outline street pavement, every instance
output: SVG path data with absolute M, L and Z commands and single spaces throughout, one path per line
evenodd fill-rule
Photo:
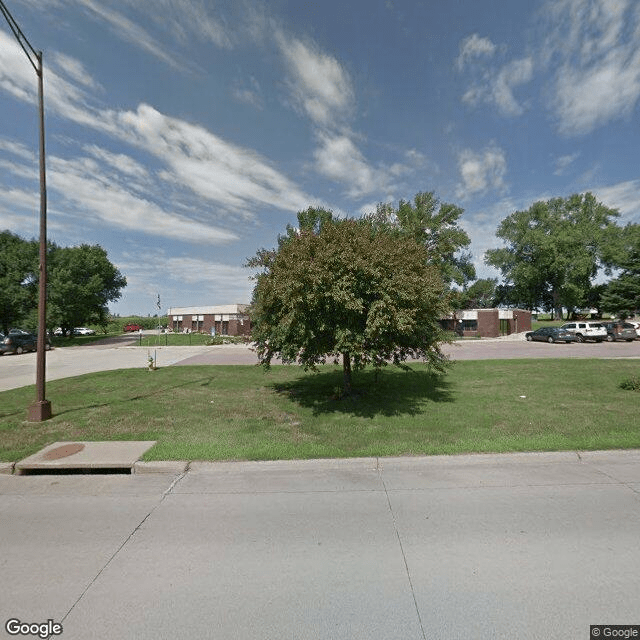
M 588 640 L 590 624 L 640 624 L 640 544 L 640 451 L 621 451 L 274 462 L 192 463 L 186 473 L 64 476 L 0 476 L 0 637 L 8 637 L 5 621 L 62 624 L 62 640 L 212 638 L 217 640 L 344 639 L 445 640 L 492 639 Z
M 52 380 L 106 370 L 115 370 L 125 368 L 146 368 L 149 356 L 155 357 L 158 367 L 178 365 L 220 365 L 257 364 L 257 356 L 250 347 L 243 345 L 191 346 L 172 347 L 159 345 L 151 348 L 135 346 L 135 339 L 125 335 L 120 342 L 79 347 L 70 347 L 55 349 L 46 354 L 46 380 Z M 503 338 L 459 341 L 443 347 L 443 352 L 454 360 L 534 358 L 640 358 L 640 339 L 631 342 L 567 344 L 527 343 L 522 333 Z M 36 353 L 0 357 L 0 391 L 35 384 L 36 366 Z

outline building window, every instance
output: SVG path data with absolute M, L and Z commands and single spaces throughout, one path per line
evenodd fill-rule
M 477 320 L 463 320 L 463 330 L 466 331 L 477 331 Z

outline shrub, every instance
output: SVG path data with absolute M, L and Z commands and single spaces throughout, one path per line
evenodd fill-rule
M 632 375 L 632 376 L 622 381 L 619 385 L 620 388 L 625 390 L 640 391 L 640 376 L 636 375 Z

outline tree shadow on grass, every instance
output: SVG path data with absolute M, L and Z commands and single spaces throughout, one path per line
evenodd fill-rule
M 372 369 L 353 373 L 353 393 L 347 397 L 342 394 L 343 379 L 341 370 L 324 371 L 317 373 L 308 373 L 293 381 L 270 385 L 278 394 L 287 397 L 293 402 L 303 407 L 312 409 L 314 415 L 333 413 L 341 413 L 370 418 L 378 416 L 420 415 L 429 403 L 455 402 L 450 383 L 445 377 L 423 370 L 390 368 L 379 372 L 376 380 L 376 373 Z

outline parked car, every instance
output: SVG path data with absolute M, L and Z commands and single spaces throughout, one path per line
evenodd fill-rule
M 577 341 L 576 336 L 568 331 L 560 327 L 543 327 L 536 330 L 525 334 L 527 341 L 542 341 L 550 343 L 559 342 L 571 343 Z
M 126 332 L 132 332 L 139 331 L 142 329 L 141 325 L 137 324 L 128 324 L 124 326 L 123 330 Z
M 36 335 L 23 332 L 18 330 L 14 332 L 10 331 L 8 335 L 4 337 L 0 343 L 0 354 L 2 355 L 11 353 L 20 354 L 24 352 L 33 351 L 37 351 L 37 341 L 38 339 Z M 51 347 L 49 340 L 47 338 L 44 349 L 49 350 Z
M 633 341 L 638 335 L 635 328 L 631 323 L 625 322 L 617 322 L 609 322 L 603 323 L 607 330 L 607 341 L 612 342 L 618 340 L 625 340 L 629 342 Z
M 576 321 L 563 324 L 561 328 L 573 334 L 578 342 L 584 342 L 587 340 L 593 340 L 597 342 L 601 342 L 607 338 L 607 331 L 603 324 L 599 322 Z
M 639 338 L 640 340 L 640 322 L 630 320 L 625 321 L 627 322 L 633 326 L 636 332 L 638 340 Z
M 95 330 L 89 328 L 83 327 L 77 327 L 73 329 L 73 334 L 76 335 L 95 335 Z

